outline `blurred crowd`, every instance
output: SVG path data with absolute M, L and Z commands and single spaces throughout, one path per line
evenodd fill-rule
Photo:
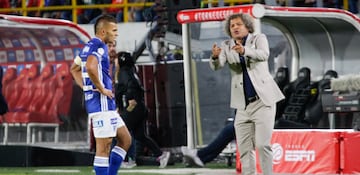
M 82 24 L 91 24 L 95 23 L 96 19 L 102 14 L 108 14 L 112 15 L 116 18 L 118 22 L 123 22 L 124 20 L 123 8 L 119 7 L 112 7 L 110 8 L 103 8 L 85 9 L 81 9 L 77 10 L 77 23 Z M 47 10 L 45 11 L 29 11 L 27 16 L 38 17 L 52 18 L 59 19 L 72 20 L 72 10 Z M 144 14 L 144 9 L 149 7 L 145 7 L 145 2 L 154 2 L 154 0 L 127 0 L 127 3 L 144 3 L 144 6 L 138 6 L 130 7 L 128 11 L 128 22 L 136 22 L 145 21 Z M 71 0 L 26 0 L 26 7 L 39 7 L 58 6 L 71 5 Z M 89 5 L 112 4 L 116 5 L 120 4 L 124 4 L 124 0 L 76 0 L 76 5 Z M 22 8 L 22 0 L 0 0 L 0 8 Z M 13 12 L 12 12 L 6 14 L 10 14 L 21 15 L 21 13 Z
M 319 7 L 334 8 L 345 9 L 354 14 L 359 14 L 359 9 L 358 0 L 254 0 L 251 2 L 277 6 L 285 6 L 308 7 Z M 93 24 L 101 14 L 109 14 L 115 16 L 118 22 L 124 22 L 124 10 L 120 7 L 112 7 L 110 8 L 79 9 L 77 12 L 77 23 L 82 24 Z M 144 3 L 144 6 L 133 6 L 129 7 L 127 21 L 130 22 L 136 22 L 147 21 L 149 14 L 151 8 L 145 5 L 146 2 L 162 3 L 162 0 L 128 0 L 127 3 Z M 29 11 L 27 15 L 29 16 L 62 19 L 69 20 L 73 19 L 71 10 L 46 10 L 42 11 Z M 58 6 L 71 5 L 71 0 L 26 0 L 26 7 L 39 7 Z M 76 0 L 77 5 L 81 5 L 118 4 L 125 4 L 124 0 Z M 22 7 L 22 0 L 0 0 L 0 8 L 18 8 Z M 218 3 L 206 4 L 201 7 L 210 7 L 228 5 L 223 1 L 219 0 Z M 8 12 L 7 14 L 23 15 L 20 12 Z M 349 5 L 344 8 L 344 2 Z

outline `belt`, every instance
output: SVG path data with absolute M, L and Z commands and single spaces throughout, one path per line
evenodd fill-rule
M 255 96 L 247 98 L 248 103 L 250 103 L 254 102 L 260 98 L 258 97 L 260 96 L 256 95 Z

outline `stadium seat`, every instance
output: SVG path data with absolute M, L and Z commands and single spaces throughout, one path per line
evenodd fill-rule
M 49 96 L 49 92 L 55 89 L 56 85 L 53 80 L 55 77 L 53 70 L 52 65 L 48 64 L 43 69 L 39 77 L 34 81 L 32 87 L 33 85 L 32 91 L 33 89 L 33 97 L 28 105 L 28 106 L 25 111 L 21 111 L 16 112 L 15 116 L 21 120 L 22 122 L 29 123 L 37 122 L 38 123 L 51 123 L 56 122 L 57 124 L 57 121 L 51 120 L 47 113 L 48 111 L 45 109 L 49 109 L 49 106 L 51 102 L 52 96 Z M 46 110 L 41 111 L 42 108 Z
M 15 111 L 25 111 L 29 110 L 27 109 L 33 97 L 33 95 L 35 84 L 39 75 L 40 69 L 39 71 L 39 66 L 34 64 L 29 69 L 25 79 L 21 82 L 18 83 L 22 83 L 22 90 L 17 102 L 14 108 Z
M 277 84 L 282 92 L 283 92 L 284 87 L 285 87 L 289 84 L 290 78 L 289 71 L 287 67 L 279 67 L 275 75 L 274 79 Z M 276 119 L 282 118 L 281 117 L 284 111 L 287 101 L 287 99 L 285 98 L 277 103 L 276 110 Z
M 50 99 L 52 98 L 48 98 L 48 93 L 51 88 L 48 86 L 53 86 L 54 88 L 54 84 L 50 79 L 54 77 L 54 73 L 53 68 L 51 64 L 47 64 L 43 69 L 41 73 L 39 78 L 37 80 L 34 85 L 34 96 L 28 109 L 29 112 L 36 112 L 40 111 L 42 105 L 46 105 L 46 99 Z
M 279 67 L 277 71 L 274 78 L 275 81 L 281 90 L 283 90 L 285 86 L 289 84 L 290 80 L 290 78 L 289 71 L 287 67 Z
M 16 79 L 15 85 L 17 97 L 11 96 L 9 103 L 12 105 L 12 109 L 5 115 L 5 121 L 9 123 L 27 123 L 30 121 L 20 116 L 24 113 L 28 111 L 28 107 L 33 97 L 34 87 L 35 82 L 39 74 L 39 66 L 34 64 L 34 65 L 27 69 L 23 69 L 20 74 L 18 79 Z
M 12 67 L 11 67 L 7 69 L 3 77 L 2 82 L 3 87 L 2 92 L 6 100 L 7 99 L 8 99 L 10 95 L 12 83 L 16 78 L 17 77 L 17 73 L 16 68 Z
M 70 70 L 69 64 L 65 63 L 61 63 L 57 68 L 56 71 L 56 75 L 53 83 L 57 85 L 56 86 L 55 90 L 49 92 L 48 96 L 52 96 L 51 104 L 47 110 L 47 114 L 50 119 L 57 120 L 61 117 L 66 116 L 69 114 L 71 101 L 72 97 L 73 80 L 71 75 Z M 44 110 L 43 108 L 42 111 Z
M 9 107 L 10 111 L 11 110 L 13 106 L 10 106 L 9 100 L 10 102 L 10 97 L 15 96 L 17 96 L 17 92 L 14 86 L 15 81 L 17 78 L 17 72 L 16 68 L 12 67 L 10 68 L 8 68 L 7 71 L 6 71 L 2 81 L 3 87 L 3 94 L 8 103 Z
M 311 98 L 311 94 L 310 69 L 306 67 L 304 67 L 299 70 L 297 79 L 287 85 L 283 90 L 286 100 L 284 111 L 281 117 L 276 121 L 275 128 L 289 129 L 292 128 L 310 128 L 309 124 L 304 121 L 306 105 Z
M 17 77 L 13 83 L 13 87 L 10 98 L 8 100 L 8 104 L 10 108 L 10 111 L 13 111 L 19 98 L 21 95 L 23 87 L 23 80 L 24 82 L 26 78 L 28 73 L 28 68 L 23 68 L 20 73 Z

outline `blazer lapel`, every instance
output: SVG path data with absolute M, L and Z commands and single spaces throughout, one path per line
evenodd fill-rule
M 248 36 L 247 40 L 245 44 L 247 46 L 251 46 L 251 47 L 255 46 L 254 39 L 255 41 L 256 35 L 249 33 Z
M 256 34 L 250 34 L 249 32 L 248 38 L 245 45 L 253 49 L 256 49 L 255 41 L 257 36 Z M 247 67 L 250 67 L 250 63 L 252 62 L 250 58 L 246 57 L 245 60 L 246 58 Z

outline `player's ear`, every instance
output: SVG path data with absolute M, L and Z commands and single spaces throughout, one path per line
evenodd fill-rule
M 103 28 L 102 27 L 101 34 L 103 35 L 107 34 L 106 33 L 105 29 Z

